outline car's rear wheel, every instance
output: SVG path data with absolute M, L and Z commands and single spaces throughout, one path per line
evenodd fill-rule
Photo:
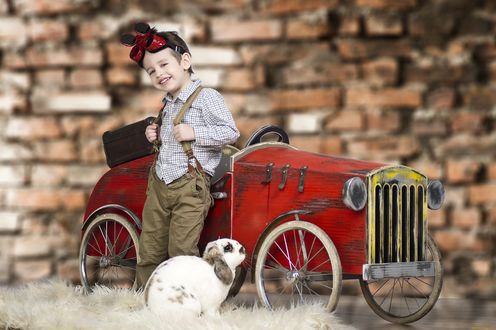
M 282 306 L 290 307 L 303 302 L 316 302 L 323 303 L 329 313 L 335 309 L 340 295 L 342 280 L 342 271 L 339 257 L 336 248 L 327 234 L 321 229 L 315 225 L 304 221 L 291 221 L 278 226 L 269 233 L 262 244 L 256 261 L 255 276 L 256 287 L 260 300 L 266 307 L 275 308 Z

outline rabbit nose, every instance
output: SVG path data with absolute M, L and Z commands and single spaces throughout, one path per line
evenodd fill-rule
M 245 254 L 246 252 L 245 253 L 245 249 L 242 245 L 239 251 L 241 255 L 242 254 Z

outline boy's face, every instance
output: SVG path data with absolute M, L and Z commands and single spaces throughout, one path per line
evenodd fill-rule
M 175 98 L 179 93 L 190 81 L 190 76 L 188 70 L 191 67 L 190 56 L 187 52 L 181 56 L 180 63 L 174 56 L 171 49 L 167 48 L 155 53 L 146 52 L 143 61 L 143 67 L 150 77 L 153 86 L 170 94 Z

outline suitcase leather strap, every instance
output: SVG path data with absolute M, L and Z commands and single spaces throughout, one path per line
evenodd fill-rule
M 193 173 L 195 169 L 191 164 L 190 160 L 194 160 L 197 169 L 203 176 L 204 171 L 200 163 L 194 155 L 192 150 L 191 141 L 183 141 L 181 142 L 183 150 L 188 158 L 188 172 Z M 191 106 L 193 102 L 197 97 L 202 89 L 200 85 L 188 98 L 178 113 L 173 122 L 174 126 L 180 124 L 184 117 L 186 112 Z

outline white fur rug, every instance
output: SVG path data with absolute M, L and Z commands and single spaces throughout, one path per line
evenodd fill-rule
M 341 324 L 337 318 L 326 312 L 320 305 L 300 305 L 288 310 L 280 310 L 270 311 L 261 307 L 250 307 L 227 302 L 223 307 L 220 316 L 216 317 L 204 316 L 200 318 L 186 319 L 180 315 L 171 315 L 166 318 L 159 318 L 144 307 L 142 294 L 132 292 L 128 290 L 112 290 L 105 288 L 99 288 L 89 295 L 84 294 L 80 286 L 74 286 L 58 280 L 53 280 L 48 282 L 31 284 L 17 288 L 0 287 L 0 328 L 11 329 L 134 329 L 218 329 L 224 330 L 247 329 L 353 329 L 347 325 Z

